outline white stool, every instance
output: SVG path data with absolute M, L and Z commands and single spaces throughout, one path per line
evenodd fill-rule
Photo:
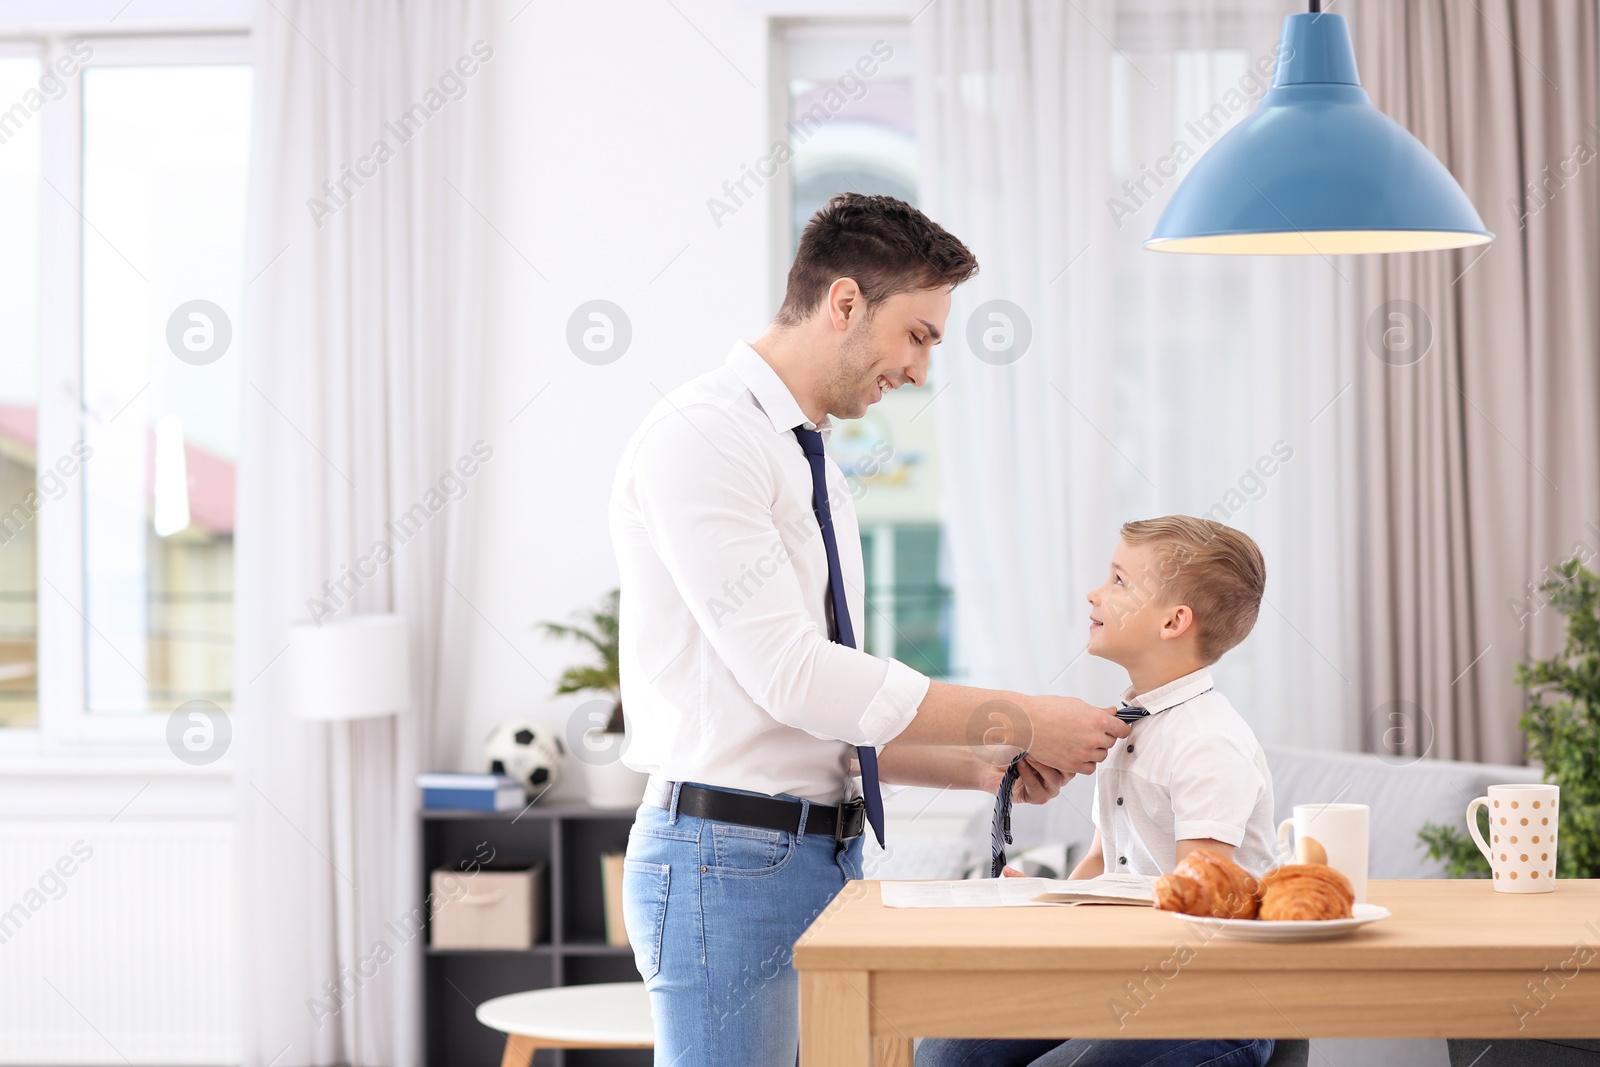
M 607 1049 L 653 1049 L 653 1024 L 648 995 L 642 981 L 555 987 L 496 997 L 478 1006 L 475 1014 L 480 1023 L 508 1034 L 501 1067 L 529 1067 L 533 1053 L 539 1049 L 600 1048 Z

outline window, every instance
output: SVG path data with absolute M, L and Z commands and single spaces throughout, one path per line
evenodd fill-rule
M 164 712 L 195 698 L 225 705 L 230 700 L 233 495 L 239 355 L 232 324 L 239 322 L 250 82 L 245 66 L 155 65 L 89 68 L 83 75 L 84 216 L 95 228 L 84 240 L 84 329 L 82 395 L 91 458 L 83 464 L 87 705 L 92 714 Z
M 39 368 L 39 310 L 38 261 L 40 169 L 39 124 L 24 100 L 39 90 L 41 74 L 38 54 L 0 54 L 0 199 L 7 209 L 6 239 L 0 242 L 0 321 L 7 325 L 0 333 L 0 727 L 31 727 L 38 720 L 37 513 L 50 497 L 66 490 L 53 481 L 44 486 L 35 478 Z
M 240 374 L 243 250 L 251 81 L 243 37 L 164 39 L 131 36 L 25 43 L 32 55 L 0 61 L 0 108 L 20 99 L 0 120 L 26 112 L 14 135 L 0 143 L 0 184 L 10 205 L 22 204 L 27 240 L 0 248 L 0 272 L 38 287 L 4 286 L 6 322 L 35 323 L 0 339 L 0 513 L 30 520 L 15 533 L 0 523 L 0 725 L 37 726 L 44 743 L 161 739 L 169 713 L 190 700 L 231 706 L 233 490 Z
M 855 490 L 865 560 L 867 613 L 864 648 L 877 655 L 893 657 L 937 678 L 950 674 L 949 587 L 941 577 L 941 530 L 936 414 L 931 406 L 933 390 L 927 386 L 895 390 L 859 420 L 838 421 L 828 448 Z M 891 196 L 917 204 L 916 144 L 913 117 L 911 44 L 906 27 L 803 23 L 785 28 L 789 196 L 789 247 L 780 267 L 785 277 L 805 224 L 830 198 L 845 191 Z

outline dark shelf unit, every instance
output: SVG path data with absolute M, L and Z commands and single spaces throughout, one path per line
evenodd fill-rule
M 428 896 L 431 871 L 445 867 L 454 868 L 484 854 L 483 843 L 494 849 L 493 865 L 545 862 L 547 881 L 543 889 L 542 941 L 527 950 L 425 949 L 424 1010 L 426 1061 L 429 1067 L 499 1067 L 506 1036 L 476 1022 L 476 1005 L 499 995 L 547 987 L 639 980 L 631 949 L 606 944 L 600 854 L 624 850 L 633 818 L 632 810 L 600 809 L 577 803 L 553 803 L 515 812 L 424 811 L 421 822 L 423 869 L 422 900 Z M 544 1050 L 535 1054 L 534 1067 L 649 1067 L 653 1059 L 649 1050 Z

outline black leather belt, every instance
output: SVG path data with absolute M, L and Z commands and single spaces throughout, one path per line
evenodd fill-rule
M 679 789 L 678 812 L 701 818 L 793 833 L 799 832 L 803 805 L 801 801 L 762 796 L 752 796 L 685 783 Z M 811 803 L 805 815 L 805 833 L 832 836 L 837 841 L 848 841 L 862 835 L 865 824 L 865 809 L 863 800 L 855 799 L 840 807 Z M 671 783 L 663 783 L 661 787 L 647 790 L 646 802 L 661 808 L 668 808 L 671 800 Z

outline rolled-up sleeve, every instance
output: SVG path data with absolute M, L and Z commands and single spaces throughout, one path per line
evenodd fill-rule
M 689 405 L 662 417 L 639 439 L 633 461 L 633 499 L 641 525 L 706 639 L 753 701 L 777 721 L 817 737 L 861 745 L 883 746 L 907 727 L 927 691 L 930 679 L 911 668 L 829 640 L 813 620 L 773 514 L 774 479 L 756 458 L 743 431 L 725 411 L 713 405 Z
M 862 718 L 864 735 L 878 739 L 868 742 L 880 747 L 901 733 L 912 721 L 931 684 L 930 678 L 897 660 L 889 659 L 884 661 L 888 668 L 883 684 L 873 696 Z

